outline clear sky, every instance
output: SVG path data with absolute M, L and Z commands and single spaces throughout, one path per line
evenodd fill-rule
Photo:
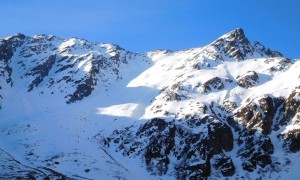
M 53 34 L 64 38 L 77 37 L 86 39 L 92 41 L 115 43 L 128 50 L 136 52 L 140 52 L 158 49 L 167 49 L 176 50 L 202 46 L 211 42 L 223 34 L 238 27 L 244 28 L 247 37 L 252 41 L 257 40 L 266 46 L 281 52 L 286 56 L 292 58 L 300 58 L 300 0 L 0 0 L 0 37 L 7 36 L 19 32 L 27 35 L 44 34 Z

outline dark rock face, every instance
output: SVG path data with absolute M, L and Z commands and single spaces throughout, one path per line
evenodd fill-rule
M 234 175 L 235 171 L 235 167 L 233 163 L 231 158 L 225 156 L 221 156 L 221 157 L 216 156 L 216 158 L 214 158 L 214 164 L 212 164 L 212 165 L 216 171 L 220 173 L 225 177 L 231 176 Z
M 274 148 L 272 143 L 268 136 L 261 134 L 254 130 L 243 130 L 242 132 L 241 130 L 238 140 L 238 144 L 242 147 L 238 152 L 238 156 L 243 160 L 243 164 L 242 165 L 244 170 L 251 172 L 253 171 L 259 166 L 263 168 L 266 166 L 271 164 L 272 162 L 271 158 L 271 154 L 273 154 Z
M 290 121 L 291 125 L 298 125 L 300 121 L 300 97 L 300 93 L 296 91 L 293 91 L 288 98 L 284 99 L 280 98 L 273 98 L 266 95 L 260 99 L 258 99 L 258 104 L 250 103 L 244 107 L 234 114 L 231 120 L 231 125 L 236 127 L 240 126 L 233 123 L 235 121 L 241 124 L 247 129 L 254 131 L 257 129 L 261 131 L 262 135 L 266 135 L 271 134 L 272 130 L 277 131 L 282 126 L 286 126 Z M 280 136 L 283 141 L 283 145 L 286 150 L 292 152 L 298 152 L 300 149 L 300 142 L 299 129 L 296 128 L 286 131 L 282 134 Z M 268 139 L 266 147 L 270 148 L 272 143 Z M 265 157 L 264 162 L 270 162 L 269 159 Z
M 12 87 L 13 85 L 12 72 L 13 70 L 11 64 L 11 60 L 14 54 L 14 53 L 18 47 L 22 46 L 26 37 L 22 34 L 17 34 L 5 39 L 0 39 L 0 70 L 1 68 L 0 75 L 0 83 L 1 85 L 7 84 Z M 2 107 L 1 99 L 2 101 L 3 97 L 1 94 L 1 92 L 2 86 L 0 86 L 0 110 Z
M 270 72 L 284 71 L 285 70 L 291 65 L 293 64 L 293 61 L 287 58 L 283 57 L 282 56 L 279 60 L 279 62 L 275 65 L 270 68 L 269 69 Z M 269 62 L 273 62 L 276 60 L 271 58 L 270 59 L 266 59 L 264 62 L 267 64 L 271 63 Z
M 268 95 L 263 96 L 257 100 L 258 103 L 251 102 L 247 105 L 242 108 L 233 115 L 234 119 L 248 129 L 259 129 L 262 133 L 266 135 L 271 133 L 273 129 L 274 131 L 278 130 L 280 125 L 285 125 L 284 121 L 288 119 L 284 112 L 283 111 L 284 107 L 288 107 L 284 104 L 286 104 L 282 98 L 278 98 L 272 97 Z M 296 111 L 295 106 L 297 106 L 295 103 L 294 106 L 287 106 L 289 107 Z M 293 112 L 291 116 L 292 117 L 294 117 L 296 112 L 292 111 Z M 277 112 L 279 115 L 275 116 Z
M 171 101 L 175 100 L 176 101 L 180 101 L 186 99 L 187 97 L 181 94 L 174 92 L 167 92 L 165 97 L 166 101 Z
M 82 100 L 84 98 L 90 95 L 94 89 L 97 85 L 97 76 L 100 70 L 100 65 L 99 61 L 92 61 L 92 70 L 87 74 L 86 75 L 87 78 L 82 83 L 77 86 L 76 90 L 73 94 L 66 96 L 70 98 L 69 99 L 67 102 L 68 104 L 71 103 Z
M 88 96 L 91 95 L 94 90 L 102 80 L 103 83 L 110 80 L 105 78 L 107 74 L 106 73 L 105 71 L 110 70 L 111 75 L 112 73 L 118 80 L 119 74 L 119 69 L 118 69 L 121 63 L 127 63 L 126 58 L 126 56 L 121 58 L 118 50 L 122 50 L 121 48 L 117 46 L 117 50 L 111 52 L 117 53 L 115 55 L 108 58 L 103 57 L 105 56 L 99 55 L 91 55 L 92 60 L 91 64 L 91 68 L 89 72 L 87 72 L 83 78 L 77 81 L 73 81 L 75 86 L 76 86 L 76 90 L 71 94 L 70 94 L 64 97 L 68 99 L 67 104 L 73 103 L 79 101 Z M 60 70 L 71 68 L 75 65 L 73 64 L 69 64 L 68 67 L 62 67 Z M 130 53 L 129 56 L 131 55 Z
M 186 127 L 175 121 L 167 121 L 163 119 L 152 119 L 140 127 L 137 131 L 135 135 L 128 134 L 124 137 L 119 136 L 122 133 L 115 134 L 103 141 L 117 144 L 117 149 L 127 156 L 136 155 L 141 155 L 143 160 L 145 163 L 149 172 L 156 175 L 163 175 L 169 172 L 174 173 L 179 179 L 186 178 L 207 178 L 211 173 L 211 163 L 213 156 L 220 155 L 222 156 L 215 165 L 215 168 L 220 170 L 225 177 L 233 174 L 235 170 L 230 157 L 225 156 L 224 152 L 233 150 L 233 135 L 230 127 L 224 123 L 210 116 L 208 116 L 201 119 L 192 119 L 185 121 Z M 177 158 L 176 162 L 175 169 L 170 169 L 170 162 L 172 158 Z M 196 129 L 198 128 L 203 129 L 203 131 L 193 132 L 190 128 Z M 145 139 L 142 143 L 139 139 Z
M 259 99 L 259 101 L 258 102 L 264 114 L 264 118 L 261 120 L 263 121 L 262 124 L 263 134 L 267 134 L 271 133 L 271 131 L 273 123 L 273 119 L 277 110 L 278 106 L 278 103 L 277 105 L 273 102 L 277 100 L 275 100 L 269 96 L 267 95 L 266 94 L 263 98 Z
M 254 71 L 250 71 L 240 77 L 239 76 L 237 77 L 238 85 L 244 88 L 249 88 L 253 87 L 259 82 L 259 78 L 256 72 Z
M 180 167 L 175 167 L 176 171 L 176 175 L 177 179 L 207 179 L 208 176 L 210 176 L 211 168 L 211 166 L 208 160 L 207 162 L 199 164 L 186 166 Z
M 48 75 L 52 67 L 55 62 L 56 58 L 56 54 L 49 56 L 47 60 L 43 63 L 35 67 L 25 74 L 27 76 L 35 76 L 35 78 L 29 86 L 28 88 L 28 92 L 32 90 L 35 86 L 36 87 L 43 81 L 44 77 Z
M 266 135 L 271 133 L 274 119 L 276 113 L 281 103 L 280 99 L 276 98 L 273 98 L 267 95 L 266 95 L 258 99 L 258 104 L 251 102 L 233 115 L 234 119 L 235 119 L 245 127 L 248 129 L 260 129 L 261 132 Z
M 9 38 L 0 40 L 0 68 L 3 69 L 0 73 L 0 77 L 5 78 L 6 78 L 6 83 L 9 83 L 12 87 L 13 83 L 12 78 L 11 79 L 12 72 L 12 68 L 10 64 L 11 63 L 11 59 L 16 49 L 22 45 L 24 43 L 25 35 L 21 34 L 17 34 L 13 36 L 12 36 Z M 5 73 L 8 73 L 8 77 L 5 77 Z M 1 66 L 2 64 L 2 68 Z
M 279 122 L 283 125 L 287 124 L 288 121 L 296 115 L 298 108 L 299 110 L 300 104 L 300 93 L 295 91 L 293 91 L 290 95 L 285 101 L 282 109 L 281 110 L 281 116 L 282 116 Z
M 234 102 L 229 101 L 225 101 L 221 106 L 222 109 L 226 112 L 230 112 L 234 111 L 237 107 L 237 104 Z
M 213 78 L 207 81 L 202 85 L 203 89 L 203 92 L 208 92 L 212 90 L 220 90 L 224 89 L 224 85 L 221 79 L 222 78 L 216 77 Z
M 281 116 L 279 122 L 280 125 L 286 125 L 289 121 L 293 127 L 299 125 L 300 121 L 300 95 L 299 91 L 293 91 L 284 103 L 282 108 L 280 112 L 281 112 Z M 284 132 L 281 136 L 284 140 L 284 147 L 287 151 L 295 153 L 300 151 L 300 129 L 298 128 L 293 128 L 295 129 L 288 130 Z
M 283 135 L 284 141 L 284 147 L 287 151 L 295 153 L 300 151 L 300 130 L 298 129 L 294 129 L 289 131 Z M 300 116 L 298 116 L 299 119 L 298 120 L 300 121 Z
M 65 102 L 68 104 L 73 103 L 77 101 L 79 101 L 88 96 L 92 93 L 93 90 L 96 83 L 93 82 L 93 78 L 91 75 L 89 78 L 85 80 L 82 84 L 79 84 L 76 88 L 75 92 L 73 94 L 66 96 L 66 98 L 70 98 Z
M 169 101 L 180 101 L 188 98 L 186 94 L 187 94 L 187 90 L 185 88 L 182 84 L 181 82 L 178 82 L 174 84 L 169 88 L 162 89 L 160 93 L 163 94 L 163 95 L 162 99 L 168 102 Z
M 222 37 L 215 41 L 212 45 L 219 51 L 224 53 L 224 55 L 237 60 L 244 60 L 247 56 L 249 54 L 253 54 L 254 50 L 249 41 L 246 37 L 244 33 L 243 29 L 239 28 L 235 30 L 228 33 L 226 37 Z
M 267 48 L 260 43 L 256 41 L 253 44 L 253 46 L 259 54 L 260 53 L 263 57 L 263 55 L 267 55 L 269 57 L 283 57 L 283 56 L 280 52 L 271 50 L 268 48 Z

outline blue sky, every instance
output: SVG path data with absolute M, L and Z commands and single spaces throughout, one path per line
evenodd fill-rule
M 176 50 L 202 46 L 211 42 L 223 34 L 238 27 L 243 28 L 248 38 L 252 41 L 257 40 L 266 46 L 279 51 L 288 57 L 293 58 L 300 58 L 300 0 L 113 0 L 4 0 L 0 0 L 0 21 L 1 19 L 0 37 L 7 36 L 19 32 L 27 35 L 42 34 L 53 34 L 64 38 L 77 37 L 86 39 L 91 41 L 108 42 L 117 44 L 130 51 L 139 52 L 158 49 L 167 49 Z

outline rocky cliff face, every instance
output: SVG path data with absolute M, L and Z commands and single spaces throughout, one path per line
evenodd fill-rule
M 94 43 L 74 38 L 64 40 L 55 36 L 41 35 L 30 37 L 18 34 L 0 40 L 0 111 L 2 144 L 1 157 L 3 172 L 0 177 L 27 178 L 31 177 L 58 178 L 71 178 L 75 179 L 103 177 L 110 178 L 114 177 L 131 179 L 136 176 L 157 179 L 163 178 L 186 179 L 231 178 L 278 178 L 293 177 L 299 164 L 291 160 L 298 157 L 300 149 L 300 87 L 299 60 L 292 60 L 285 57 L 280 53 L 269 49 L 257 42 L 250 42 L 246 37 L 243 30 L 239 28 L 222 36 L 207 46 L 180 51 L 155 51 L 144 53 L 132 53 L 116 45 L 101 43 Z M 17 177 L 16 171 L 23 172 Z M 44 145 L 50 149 L 43 149 Z M 21 159 L 21 163 L 15 156 Z

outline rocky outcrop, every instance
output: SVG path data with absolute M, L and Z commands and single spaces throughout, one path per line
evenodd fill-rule
M 274 62 L 278 62 L 273 66 L 268 69 L 268 70 L 273 73 L 279 71 L 285 71 L 289 66 L 293 64 L 293 61 L 287 58 L 283 57 L 282 57 L 278 59 L 276 58 L 277 59 L 273 58 L 270 58 L 265 60 L 264 63 L 269 64 Z
M 281 135 L 281 136 L 284 140 L 284 144 L 283 146 L 286 151 L 295 153 L 300 151 L 300 130 L 299 128 L 295 128 L 295 129 L 288 130 Z M 300 115 L 298 115 L 297 120 L 298 118 L 298 123 L 296 124 L 299 124 L 300 119 Z
M 283 138 L 284 142 L 284 147 L 287 151 L 295 153 L 296 152 L 300 151 L 300 130 L 299 126 L 300 122 L 300 95 L 299 91 L 294 90 L 286 100 L 284 103 L 282 108 L 280 112 L 281 117 L 280 118 L 279 123 L 281 126 L 286 125 L 290 123 L 287 127 L 285 131 L 281 134 L 281 138 Z
M 203 92 L 208 92 L 214 90 L 220 90 L 224 89 L 224 85 L 221 79 L 222 78 L 216 77 L 210 79 L 204 83 L 203 84 L 201 87 Z
M 52 68 L 53 64 L 54 65 L 56 58 L 56 54 L 49 56 L 45 62 L 35 67 L 25 74 L 25 76 L 33 76 L 35 77 L 29 85 L 28 88 L 28 92 L 32 90 L 33 88 L 38 86 L 49 73 Z
M 26 37 L 22 34 L 17 34 L 5 39 L 1 39 L 0 42 L 0 69 L 1 69 L 0 73 L 0 77 L 3 77 L 1 78 L 6 79 L 5 81 L 11 86 L 13 85 L 12 76 L 11 58 L 13 57 L 14 53 L 18 47 L 19 47 L 23 44 Z
M 220 155 L 222 156 L 215 156 L 213 159 L 212 167 L 218 176 L 218 174 L 220 174 L 225 177 L 231 176 L 234 175 L 235 171 L 235 167 L 231 158 L 228 157 L 223 155 L 224 156 Z
M 256 52 L 258 52 L 261 56 L 276 57 L 283 57 L 283 56 L 280 52 L 271 50 L 272 49 L 267 48 L 257 41 L 255 41 L 255 43 L 254 41 L 252 45 L 254 49 L 255 47 Z
M 6 84 L 11 87 L 12 87 L 14 82 L 13 83 L 12 75 L 13 69 L 11 65 L 12 58 L 14 55 L 14 53 L 18 47 L 19 48 L 23 44 L 26 37 L 25 35 L 21 34 L 16 34 L 14 35 L 4 39 L 0 39 L 0 86 L 0 110 L 2 107 L 2 99 L 4 98 L 2 94 L 2 90 L 3 88 Z
M 280 113 L 279 124 L 282 125 L 286 125 L 296 114 L 298 110 L 299 112 L 300 102 L 300 94 L 298 89 L 298 91 L 294 90 L 284 102 L 282 109 L 281 108 Z
M 247 72 L 247 73 L 237 77 L 238 85 L 244 88 L 249 88 L 253 87 L 259 82 L 259 78 L 256 72 L 254 71 L 251 71 Z
M 253 171 L 259 166 L 263 168 L 272 163 L 272 160 L 271 155 L 274 151 L 274 147 L 271 141 L 268 136 L 260 134 L 257 131 L 253 130 L 242 130 L 239 135 L 238 142 L 239 146 L 243 148 L 240 148 L 237 154 L 242 160 L 243 161 L 242 166 L 244 170 L 251 172 Z
M 74 93 L 66 96 L 66 98 L 70 98 L 67 100 L 67 104 L 74 103 L 74 102 L 82 100 L 84 98 L 89 96 L 97 85 L 98 80 L 97 76 L 100 70 L 100 68 L 99 61 L 92 61 L 91 70 L 89 73 L 87 73 L 85 77 L 86 79 L 78 85 L 77 85 L 76 89 Z
M 201 119 L 194 119 L 186 120 L 183 124 L 176 121 L 169 121 L 162 119 L 152 119 L 140 127 L 135 134 L 128 133 L 125 137 L 124 135 L 125 129 L 121 132 L 115 133 L 110 137 L 103 140 L 107 144 L 117 144 L 117 150 L 122 152 L 126 156 L 140 155 L 142 158 L 150 173 L 156 175 L 164 175 L 168 172 L 174 174 L 180 179 L 185 178 L 203 178 L 208 177 L 211 173 L 211 168 L 217 169 L 224 176 L 229 176 L 235 173 L 235 168 L 230 157 L 228 157 L 223 153 L 232 150 L 234 141 L 232 132 L 229 126 L 211 116 L 208 116 Z M 175 158 L 176 162 L 171 161 Z M 175 163 L 174 170 L 173 168 L 174 162 Z M 144 139 L 144 141 L 139 140 Z
M 264 96 L 257 99 L 257 103 L 253 102 L 251 102 L 245 106 L 239 109 L 233 116 L 234 119 L 248 129 L 252 129 L 255 130 L 257 129 L 266 135 L 271 133 L 274 120 L 275 115 L 282 102 L 280 98 L 275 98 L 271 97 L 268 95 L 264 95 Z

